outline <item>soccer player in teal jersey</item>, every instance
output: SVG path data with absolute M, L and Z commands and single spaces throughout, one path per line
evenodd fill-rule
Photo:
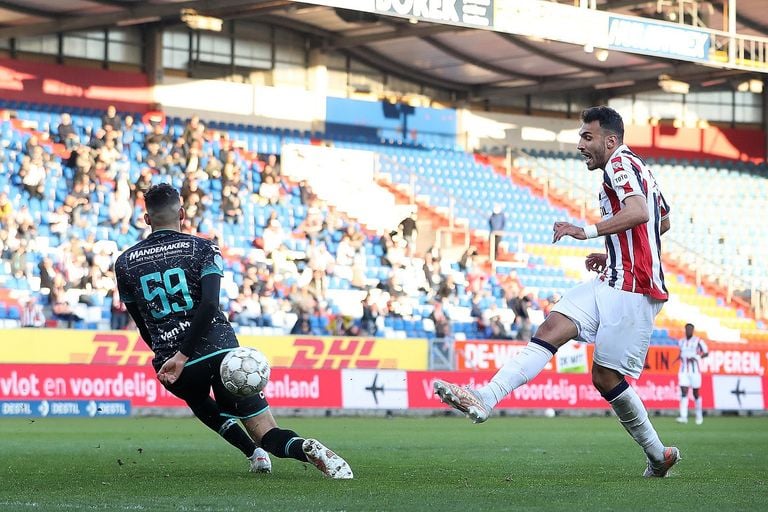
M 168 184 L 159 184 L 152 187 L 145 195 L 146 212 L 144 218 L 153 231 L 147 238 L 128 249 L 116 260 L 115 269 L 120 296 L 145 341 L 155 354 L 152 364 L 160 381 L 171 393 L 184 400 L 198 419 L 244 453 L 249 459 L 252 472 L 271 472 L 271 460 L 259 446 L 275 456 L 313 463 L 318 469 L 331 478 L 348 479 L 354 476 L 346 461 L 314 439 L 304 439 L 295 432 L 278 427 L 263 393 L 248 397 L 238 397 L 226 390 L 222 383 L 219 367 L 227 352 L 239 346 L 234 330 L 219 308 L 220 281 L 223 276 L 223 259 L 219 249 L 212 241 L 179 232 L 184 213 L 178 191 Z M 238 425 L 238 420 L 244 425 L 245 431 Z

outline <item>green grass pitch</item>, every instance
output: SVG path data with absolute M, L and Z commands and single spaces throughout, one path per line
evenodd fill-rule
M 768 510 L 768 417 L 709 417 L 703 426 L 677 424 L 669 417 L 654 419 L 665 443 L 680 446 L 683 460 L 668 479 L 642 479 L 645 458 L 614 418 L 536 418 L 496 417 L 479 426 L 457 417 L 409 418 L 284 418 L 280 423 L 306 436 L 316 437 L 348 459 L 356 475 L 353 481 L 331 481 L 312 467 L 291 460 L 274 458 L 272 475 L 251 475 L 241 454 L 192 418 L 173 419 L 153 418 L 0 420 L 0 511 L 61 510 L 278 511 L 325 510 L 503 511 L 597 510 L 637 511 Z

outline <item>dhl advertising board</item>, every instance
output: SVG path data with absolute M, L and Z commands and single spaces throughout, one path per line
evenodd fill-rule
M 425 339 L 387 340 L 379 338 L 351 338 L 279 336 L 275 337 L 239 336 L 240 345 L 258 348 L 268 356 L 271 366 L 275 368 L 314 369 L 338 369 L 345 368 L 427 370 L 428 362 L 428 347 Z M 5 331 L 0 344 L 0 364 L 28 363 L 35 364 L 85 364 L 108 365 L 148 365 L 154 355 L 137 333 L 126 331 L 106 331 L 14 329 Z

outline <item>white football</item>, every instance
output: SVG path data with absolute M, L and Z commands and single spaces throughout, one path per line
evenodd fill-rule
M 226 389 L 237 396 L 245 397 L 257 394 L 265 387 L 269 380 L 271 370 L 267 357 L 257 349 L 249 347 L 239 347 L 228 352 L 222 361 L 220 368 L 221 380 Z

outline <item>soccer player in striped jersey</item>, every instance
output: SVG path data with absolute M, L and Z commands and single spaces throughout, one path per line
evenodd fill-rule
M 573 288 L 557 303 L 526 347 L 502 367 L 487 385 L 473 389 L 438 380 L 434 385 L 435 392 L 443 402 L 464 413 L 477 423 L 485 421 L 496 404 L 515 389 L 525 384 L 537 376 L 560 347 L 573 338 L 595 344 L 591 379 L 630 435 L 644 450 L 647 461 L 644 477 L 665 477 L 672 466 L 680 460 L 679 449 L 662 445 L 642 401 L 624 377 L 638 378 L 642 372 L 655 318 L 668 297 L 661 265 L 661 235 L 670 228 L 669 208 L 648 166 L 623 143 L 624 128 L 621 116 L 610 107 L 600 106 L 582 111 L 579 148 L 589 170 L 601 169 L 603 178 L 600 190 L 602 220 L 595 225 L 579 226 L 566 222 L 556 222 L 553 227 L 553 244 L 566 236 L 581 240 L 601 236 L 605 238 L 606 253 L 593 253 L 586 257 L 586 269 L 597 272 L 596 278 Z
M 702 399 L 700 395 L 701 379 L 701 360 L 708 356 L 708 348 L 705 342 L 698 337 L 694 335 L 695 326 L 689 322 L 685 327 L 685 338 L 678 341 L 680 352 L 679 358 L 680 362 L 678 377 L 681 394 L 680 405 L 680 416 L 676 419 L 680 423 L 688 423 L 688 388 L 692 389 L 695 406 L 695 421 L 697 425 L 703 424 L 703 416 Z

